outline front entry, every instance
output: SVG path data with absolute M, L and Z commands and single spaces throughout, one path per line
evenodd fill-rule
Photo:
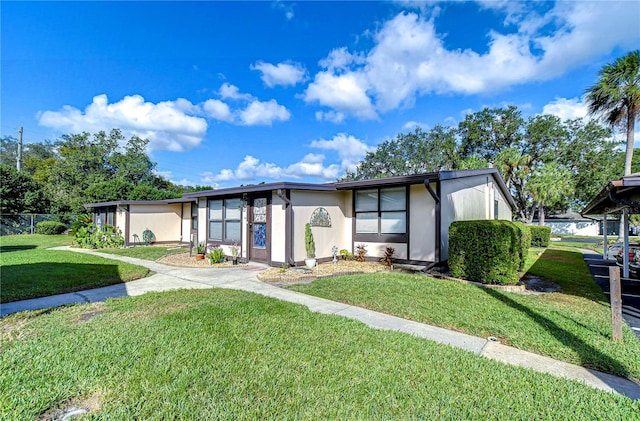
M 249 260 L 270 263 L 270 250 L 269 197 L 253 197 L 250 202 L 251 204 L 249 214 L 250 239 L 249 250 Z

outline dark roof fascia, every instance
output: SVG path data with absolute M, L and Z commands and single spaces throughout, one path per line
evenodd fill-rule
M 127 200 L 123 201 L 115 201 L 95 203 L 87 204 L 83 205 L 85 209 L 104 207 L 118 206 L 125 205 L 142 205 L 167 204 L 172 203 L 167 200 L 156 200 L 152 201 L 136 200 Z M 177 200 L 176 198 L 171 200 Z
M 247 186 L 234 187 L 228 188 L 201 191 L 183 194 L 183 199 L 191 198 L 208 197 L 223 196 L 254 193 L 277 190 L 281 189 L 317 191 L 335 191 L 336 187 L 334 183 L 318 184 L 288 182 L 280 182 L 276 183 L 271 183 Z
M 435 172 L 431 173 L 412 175 L 370 179 L 339 182 L 335 183 L 336 188 L 339 190 L 345 190 L 372 187 L 398 185 L 423 184 L 425 180 L 429 179 L 433 180 L 438 178 L 439 174 L 440 173 Z
M 484 169 L 449 171 L 443 171 L 413 175 L 363 180 L 359 180 L 335 183 L 338 190 L 355 189 L 371 187 L 402 185 L 421 184 L 428 180 L 439 180 L 443 181 L 485 175 L 491 175 L 496 183 L 498 185 L 510 206 L 513 212 L 516 208 L 516 204 L 501 176 L 499 172 L 496 168 L 488 168 Z

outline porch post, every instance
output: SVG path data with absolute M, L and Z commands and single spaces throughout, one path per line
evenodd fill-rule
M 628 209 L 626 206 L 623 210 L 622 219 L 622 223 L 624 238 L 623 236 L 624 242 L 624 246 L 623 267 L 623 277 L 628 279 L 629 275 L 629 247 L 628 224 Z
M 607 229 L 607 215 L 606 211 L 603 215 L 603 259 L 606 260 L 607 258 L 608 250 Z

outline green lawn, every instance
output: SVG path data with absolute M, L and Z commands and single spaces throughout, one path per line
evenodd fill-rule
M 397 332 L 375 330 L 343 317 L 312 313 L 301 306 L 243 292 L 213 289 L 156 293 L 46 311 L 22 313 L 0 319 L 0 419 L 34 419 L 59 407 L 91 402 L 95 419 L 481 419 L 638 419 L 640 403 L 618 395 L 598 391 L 578 383 L 495 362 L 470 353 Z
M 2 274 L 2 287 L 0 291 L 0 303 L 40 297 L 110 285 L 142 278 L 149 275 L 149 270 L 143 267 L 87 254 L 82 254 L 70 251 L 46 250 L 50 247 L 71 244 L 71 237 L 64 235 L 55 236 L 37 235 L 0 236 L 0 270 Z
M 319 279 L 310 284 L 290 286 L 296 291 L 368 308 L 390 314 L 483 337 L 496 336 L 502 343 L 562 360 L 630 378 L 640 379 L 640 342 L 627 326 L 624 330 L 624 344 L 612 343 L 610 309 L 607 299 L 594 282 L 579 252 L 551 246 L 547 249 L 531 249 L 527 265 L 527 271 L 556 281 L 562 288 L 562 292 L 540 295 L 522 295 L 419 275 L 397 274 L 372 274 Z
M 173 246 L 169 247 L 163 246 L 138 246 L 140 247 L 135 247 L 112 249 L 99 249 L 100 252 L 131 257 L 154 261 L 155 261 L 166 255 L 180 253 L 188 252 L 188 248 L 179 247 Z

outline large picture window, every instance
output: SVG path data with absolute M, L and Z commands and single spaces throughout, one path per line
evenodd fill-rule
M 242 203 L 240 198 L 233 198 L 229 199 L 208 200 L 209 220 L 209 228 L 208 239 L 212 241 L 218 241 L 228 243 L 239 242 L 241 234 L 241 215 Z
M 406 241 L 407 225 L 407 192 L 406 187 L 377 188 L 355 191 L 355 227 L 356 241 L 387 241 L 391 240 Z

